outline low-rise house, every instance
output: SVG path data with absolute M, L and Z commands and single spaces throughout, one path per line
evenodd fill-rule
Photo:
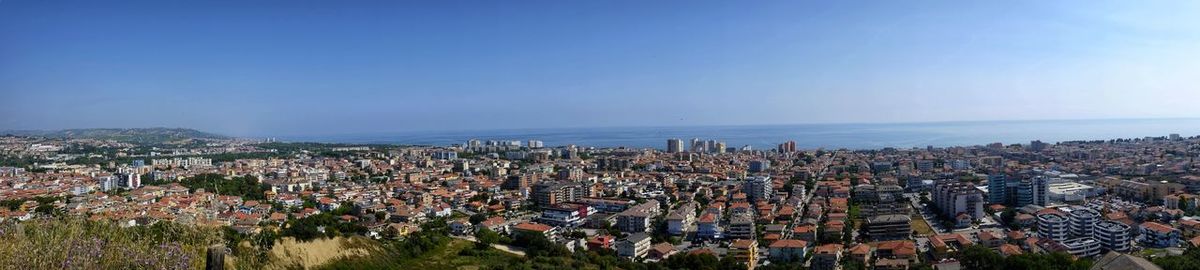
M 472 234 L 474 231 L 472 224 L 469 223 L 467 219 L 457 219 L 449 222 L 449 227 L 451 234 L 457 235 L 461 235 Z
M 918 250 L 915 242 L 911 240 L 894 240 L 890 241 L 887 241 L 875 243 L 875 257 L 880 258 L 897 259 L 909 261 L 911 263 L 916 263 L 920 260 L 917 254 Z
M 663 242 L 658 244 L 652 245 L 648 253 L 648 257 L 654 259 L 659 260 L 666 259 L 670 256 L 678 252 L 675 247 L 671 244 L 667 242 Z
M 867 244 L 863 243 L 860 243 L 855 245 L 848 249 L 850 259 L 856 261 L 860 263 L 865 264 L 872 259 L 872 255 L 874 248 Z
M 1003 238 L 997 234 L 990 231 L 979 231 L 977 236 L 983 246 L 994 249 L 998 249 L 1002 245 L 1005 243 Z
M 698 219 L 697 238 L 705 239 L 722 238 L 723 236 L 722 229 L 719 225 L 719 215 L 712 213 L 705 213 Z
M 944 258 L 949 258 L 959 250 L 975 243 L 973 242 L 962 235 L 957 233 L 951 233 L 949 234 L 941 234 L 930 237 L 929 240 L 930 250 L 933 254 L 935 258 L 943 259 Z
M 809 242 L 816 242 L 816 233 L 817 229 L 815 225 L 807 224 L 799 225 L 792 228 L 792 237 L 796 239 L 803 240 Z
M 539 234 L 548 237 L 552 235 L 555 231 L 555 228 L 551 226 L 543 224 L 528 222 L 515 225 L 511 227 L 511 233 L 515 237 L 522 234 L 530 233 Z
M 599 235 L 592 238 L 587 241 L 586 246 L 588 250 L 596 250 L 613 248 L 616 237 L 609 235 Z
M 812 252 L 812 260 L 810 264 L 811 269 L 818 270 L 833 270 L 839 268 L 839 262 L 842 258 L 843 246 L 839 244 L 826 244 L 814 248 Z
M 772 262 L 786 262 L 803 260 L 805 258 L 808 246 L 808 242 L 797 239 L 781 239 L 783 240 L 778 240 L 769 245 L 769 257 Z

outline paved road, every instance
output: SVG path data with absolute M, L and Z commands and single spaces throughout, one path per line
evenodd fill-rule
M 523 257 L 526 256 L 525 252 L 521 248 L 508 245 L 498 244 L 491 244 L 492 247 L 505 252 Z M 471 236 L 452 236 L 452 237 L 473 242 L 478 242 L 475 238 Z

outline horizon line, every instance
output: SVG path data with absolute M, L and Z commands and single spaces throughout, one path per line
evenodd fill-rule
M 987 120 L 948 120 L 926 121 L 874 122 L 863 121 L 859 122 L 818 122 L 796 123 L 746 124 L 711 124 L 689 125 L 616 125 L 584 126 L 532 127 L 510 128 L 477 128 L 455 129 L 439 129 L 400 131 L 376 131 L 340 133 L 314 134 L 253 135 L 237 135 L 211 131 L 192 127 L 145 126 L 139 127 L 77 127 L 54 129 L 8 129 L 0 130 L 0 134 L 8 132 L 53 132 L 71 130 L 110 129 L 186 129 L 228 137 L 244 139 L 282 137 L 313 137 L 400 134 L 440 133 L 447 132 L 519 131 L 542 130 L 591 129 L 640 128 L 732 127 L 754 127 L 824 125 L 911 125 L 934 124 L 961 124 L 1011 122 L 1058 122 L 1062 121 L 1071 122 L 1096 121 L 1163 120 L 1200 120 L 1200 117 L 1134 117 L 1132 118 L 1086 118 L 1064 119 L 1009 119 Z

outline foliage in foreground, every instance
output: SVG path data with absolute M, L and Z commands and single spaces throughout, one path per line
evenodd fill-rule
M 1031 254 L 1029 253 L 1004 257 L 988 248 L 978 245 L 974 245 L 966 248 L 959 253 L 958 258 L 964 269 L 998 270 L 1021 269 L 1056 270 L 1088 270 L 1093 262 L 1085 259 L 1076 260 L 1070 255 L 1063 253 L 1039 254 Z
M 1194 248 L 1189 248 L 1180 256 L 1169 256 L 1159 257 L 1152 259 L 1152 262 L 1165 270 L 1200 270 L 1200 249 L 1192 247 Z
M 221 242 L 221 233 L 215 230 L 160 222 L 150 226 L 123 228 L 112 222 L 88 221 L 77 217 L 35 219 L 21 222 L 5 221 L 0 223 L 0 269 L 199 269 L 204 267 L 206 246 Z

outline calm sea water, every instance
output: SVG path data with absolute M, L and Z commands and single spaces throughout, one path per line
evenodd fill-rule
M 965 146 L 998 142 L 1007 143 L 1027 143 L 1032 140 L 1041 140 L 1045 142 L 1167 136 L 1173 132 L 1186 136 L 1200 135 L 1200 119 L 1130 119 L 1124 120 L 997 121 L 884 124 L 812 124 L 790 125 L 734 126 L 571 128 L 391 133 L 281 138 L 285 140 L 354 143 L 385 143 L 427 145 L 442 145 L 461 144 L 472 138 L 483 140 L 520 140 L 523 144 L 530 139 L 543 141 L 548 147 L 572 144 L 583 146 L 610 147 L 620 146 L 664 148 L 668 138 L 679 138 L 687 141 L 693 138 L 723 141 L 730 147 L 749 145 L 756 149 L 770 149 L 782 142 L 793 140 L 797 142 L 797 147 L 807 149 L 826 148 L 873 149 L 886 147 Z

